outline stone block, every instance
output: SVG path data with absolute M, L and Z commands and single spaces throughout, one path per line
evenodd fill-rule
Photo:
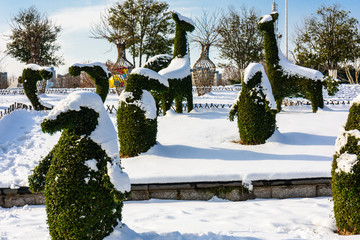
M 132 200 L 136 201 L 141 200 L 148 200 L 150 199 L 150 195 L 148 191 L 131 191 L 130 196 L 129 195 L 128 200 Z
M 256 198 L 272 198 L 272 196 L 271 187 L 254 187 L 253 189 L 253 193 Z
M 176 200 L 178 197 L 178 191 L 176 190 L 151 190 L 150 193 L 150 198 L 161 199 L 171 199 Z
M 202 189 L 198 190 L 199 189 L 187 189 L 185 190 L 180 190 L 179 199 L 180 200 L 208 200 L 215 196 L 213 192 Z
M 317 188 L 317 197 L 323 197 L 332 196 L 332 192 L 331 185 L 318 185 Z
M 316 185 L 294 185 L 290 186 L 273 186 L 272 189 L 272 197 L 274 198 L 278 198 L 282 199 L 287 198 L 295 198 L 302 197 L 300 198 L 306 197 L 316 197 Z

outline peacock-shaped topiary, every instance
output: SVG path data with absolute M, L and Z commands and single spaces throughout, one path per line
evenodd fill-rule
M 44 192 L 48 226 L 52 239 L 102 239 L 110 234 L 119 223 L 122 217 L 121 212 L 125 193 L 130 191 L 129 177 L 121 169 L 116 132 L 112 123 L 104 108 L 102 100 L 97 94 L 89 92 L 74 92 L 56 106 L 41 125 L 43 131 L 52 134 L 58 131 L 62 131 L 60 139 L 48 155 L 42 160 L 29 177 L 30 189 L 34 192 Z
M 109 72 L 104 64 L 99 62 L 95 62 L 93 63 L 85 64 L 81 64 L 77 63 L 72 65 L 69 69 L 69 74 L 72 76 L 79 76 L 82 71 L 86 72 L 94 82 L 96 86 L 96 93 L 99 94 L 103 102 L 105 102 L 109 89 L 109 78 L 111 77 L 111 73 Z
M 303 97 L 309 99 L 311 102 L 313 112 L 316 112 L 319 107 L 322 108 L 324 107 L 322 88 L 324 84 L 324 77 L 322 73 L 316 70 L 298 66 L 292 63 L 285 58 L 278 46 L 274 30 L 274 23 L 278 17 L 278 13 L 275 12 L 262 17 L 258 24 L 258 29 L 263 33 L 264 39 L 264 43 L 265 57 L 268 75 L 272 88 L 273 94 L 277 104 L 277 110 L 281 112 L 281 106 L 282 102 L 285 97 Z
M 38 111 L 43 110 L 48 110 L 52 108 L 52 106 L 43 102 L 42 102 L 37 93 L 37 83 L 38 81 L 50 79 L 53 75 L 52 69 L 49 67 L 43 67 L 36 64 L 26 64 L 23 70 L 22 77 L 23 85 L 25 93 L 32 105 L 34 109 Z
M 155 101 L 149 90 L 160 94 L 168 90 L 168 83 L 167 79 L 163 77 L 156 72 L 145 68 L 135 68 L 128 77 L 127 84 L 124 91 L 120 95 L 119 107 L 117 113 L 117 117 L 118 133 L 120 145 L 120 157 L 132 157 L 137 155 L 142 152 L 145 152 L 156 143 L 157 127 L 157 110 Z
M 276 104 L 272 92 L 271 86 L 264 69 L 262 65 L 257 63 L 251 63 L 245 70 L 244 79 L 242 82 L 242 88 L 229 113 L 229 118 L 232 122 L 236 116 L 238 119 L 238 126 L 240 135 L 241 143 L 248 145 L 264 144 L 267 139 L 272 136 L 276 128 Z
M 331 183 L 333 196 L 334 208 L 334 215 L 338 232 L 345 235 L 352 234 L 360 234 L 360 171 L 360 120 L 360 95 L 352 103 L 349 112 L 348 118 L 344 128 L 341 131 L 336 141 L 335 152 L 332 165 L 332 179 Z

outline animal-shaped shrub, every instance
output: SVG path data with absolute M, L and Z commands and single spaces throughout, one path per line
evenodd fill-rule
M 336 141 L 335 152 L 332 165 L 332 179 L 331 183 L 333 195 L 334 209 L 334 214 L 338 231 L 341 234 L 360 234 L 360 160 L 360 108 L 360 95 L 353 102 L 350 108 L 348 118 L 344 128 L 341 131 Z
M 72 76 L 79 76 L 81 72 L 82 71 L 86 72 L 94 82 L 96 86 L 96 93 L 99 94 L 103 102 L 105 102 L 109 89 L 109 79 L 111 76 L 111 74 L 107 69 L 105 65 L 99 62 L 93 62 L 95 63 L 83 64 L 77 64 L 79 63 L 72 65 L 69 69 L 69 74 Z
M 54 108 L 41 125 L 43 131 L 51 134 L 62 130 L 61 137 L 48 156 L 44 158 L 34 170 L 33 174 L 29 178 L 30 189 L 34 192 L 44 192 L 48 226 L 52 239 L 101 239 L 110 234 L 119 223 L 122 217 L 121 212 L 125 193 L 130 190 L 129 178 L 121 169 L 118 151 L 117 138 L 115 129 L 103 106 L 103 102 L 97 94 L 89 92 L 76 92 L 71 94 Z
M 37 94 L 37 82 L 44 79 L 45 80 L 50 79 L 53 75 L 51 68 L 47 67 L 42 67 L 38 65 L 34 64 L 26 64 L 23 70 L 22 77 L 23 85 L 25 93 L 32 105 L 34 109 L 38 111 L 41 110 L 50 109 L 53 107 L 49 105 L 41 101 Z
M 120 96 L 119 107 L 117 113 L 117 117 L 118 133 L 120 145 L 120 157 L 132 157 L 137 155 L 142 152 L 145 152 L 156 143 L 157 127 L 157 112 L 155 100 L 149 91 L 154 91 L 158 93 L 164 92 L 168 90 L 168 84 L 167 79 L 163 77 L 156 72 L 149 69 L 141 68 L 136 68 L 129 75 L 125 89 Z
M 272 135 L 276 127 L 276 121 L 275 117 L 276 113 L 276 104 L 272 92 L 270 83 L 261 64 L 255 63 L 251 63 L 245 70 L 244 79 L 242 83 L 242 88 L 229 113 L 229 118 L 232 122 L 236 116 L 238 119 L 238 126 L 240 135 L 241 143 L 247 145 L 264 144 L 267 139 Z
M 285 58 L 278 46 L 274 30 L 274 23 L 278 17 L 278 13 L 271 13 L 273 14 L 263 16 L 258 24 L 258 29 L 263 33 L 264 39 L 265 58 L 267 67 L 268 75 L 272 88 L 273 94 L 277 104 L 277 110 L 281 112 L 281 106 L 282 102 L 285 97 L 303 97 L 309 99 L 311 102 L 313 112 L 316 112 L 319 107 L 322 108 L 324 107 L 322 91 L 323 83 L 323 74 L 316 70 L 298 66 L 292 63 Z
M 191 32 L 195 29 L 194 24 L 191 19 L 185 17 L 178 13 L 173 13 L 172 17 L 175 22 L 175 32 L 174 47 L 173 58 L 168 67 L 159 71 L 159 74 L 168 79 L 169 83 L 169 91 L 167 94 L 166 101 L 172 103 L 175 99 L 175 111 L 182 114 L 183 108 L 183 101 L 187 101 L 187 111 L 190 112 L 193 108 L 192 83 L 191 75 L 190 70 L 190 61 L 188 53 L 188 49 L 187 32 Z M 167 105 L 167 110 L 169 109 L 171 105 Z

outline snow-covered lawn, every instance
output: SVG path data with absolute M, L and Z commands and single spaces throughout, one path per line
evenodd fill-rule
M 134 240 L 223 240 L 294 239 L 306 239 L 311 240 L 324 239 L 360 239 L 360 236 L 340 236 L 334 233 L 335 227 L 332 216 L 332 203 L 329 198 L 306 198 L 302 199 L 286 199 L 282 200 L 266 199 L 260 199 L 241 202 L 232 202 L 215 199 L 208 201 L 181 201 L 155 200 L 135 202 L 125 202 L 123 210 L 123 222 L 126 226 L 112 234 L 123 237 L 117 239 Z M 45 206 L 24 206 L 26 207 L 8 209 L 0 208 L 0 240 L 14 240 L 18 239 L 37 240 L 50 239 L 47 228 Z

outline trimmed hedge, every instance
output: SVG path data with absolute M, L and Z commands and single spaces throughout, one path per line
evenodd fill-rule
M 264 39 L 264 45 L 266 65 L 267 65 L 268 77 L 270 81 L 275 99 L 277 103 L 277 110 L 281 112 L 281 106 L 282 102 L 285 97 L 301 97 L 309 99 L 311 102 L 313 112 L 316 112 L 319 107 L 324 108 L 322 89 L 323 83 L 318 80 L 316 81 L 308 78 L 291 75 L 286 74 L 279 63 L 278 47 L 274 30 L 274 23 L 278 17 L 278 13 L 272 13 L 271 15 L 273 19 L 267 22 L 259 23 L 257 28 L 263 33 Z
M 229 114 L 229 118 L 232 122 L 236 116 L 238 119 L 238 125 L 241 142 L 242 144 L 249 145 L 264 144 L 267 139 L 272 136 L 276 128 L 276 110 L 272 110 L 269 106 L 269 103 L 261 87 L 262 72 L 257 72 L 247 83 L 243 82 L 241 91 L 237 100 Z
M 359 144 L 360 138 L 360 104 L 358 102 L 352 104 L 345 127 L 344 131 L 341 132 L 337 140 L 337 150 L 333 158 L 332 169 L 332 180 L 331 182 L 333 195 L 334 209 L 334 215 L 338 233 L 346 235 L 351 234 L 360 234 L 360 162 L 359 164 L 360 156 L 360 148 Z M 349 169 L 343 168 L 344 164 L 348 164 Z
M 25 93 L 32 105 L 34 109 L 38 111 L 43 110 L 47 110 L 51 109 L 51 108 L 44 106 L 41 102 L 37 94 L 37 82 L 43 79 L 49 79 L 51 78 L 53 73 L 48 71 L 44 69 L 40 70 L 33 70 L 29 68 L 25 68 L 23 71 L 22 76 L 23 85 Z
M 54 133 L 63 129 L 62 134 L 59 141 L 48 155 L 39 164 L 34 170 L 32 175 L 29 178 L 30 189 L 34 192 L 44 192 L 47 217 L 47 221 L 52 239 L 102 239 L 111 233 L 121 219 L 121 210 L 123 205 L 124 195 L 123 193 L 116 191 L 107 173 L 107 162 L 112 163 L 112 160 L 100 146 L 92 140 L 89 136 L 96 127 L 98 123 L 99 114 L 92 109 L 85 107 L 81 107 L 80 111 L 70 110 L 61 114 L 54 120 L 45 119 L 41 125 L 43 132 Z M 89 160 L 96 161 L 96 170 L 85 163 Z
M 86 72 L 94 82 L 96 86 L 96 92 L 101 98 L 103 102 L 105 102 L 109 89 L 109 79 L 111 76 L 111 74 L 106 73 L 102 67 L 95 65 L 93 66 L 73 66 L 69 67 L 69 74 L 72 76 L 79 76 L 81 72 L 82 71 Z
M 132 157 L 149 150 L 151 146 L 156 145 L 157 125 L 157 116 L 153 119 L 146 117 L 146 112 L 138 105 L 144 92 L 143 90 L 156 92 L 158 94 L 165 92 L 168 88 L 161 84 L 160 84 L 158 80 L 147 78 L 149 77 L 137 74 L 130 74 L 127 80 L 127 84 L 124 90 L 120 96 L 121 99 L 119 103 L 119 107 L 117 113 L 117 118 L 118 134 L 120 145 L 120 157 Z

